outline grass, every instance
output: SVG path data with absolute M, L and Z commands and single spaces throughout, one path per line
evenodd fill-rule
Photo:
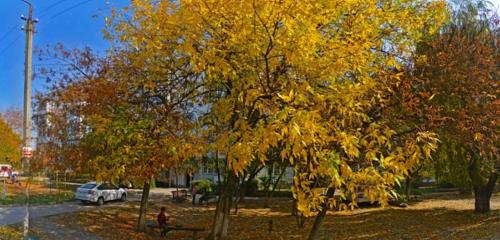
M 32 205 L 43 205 L 63 203 L 64 202 L 73 200 L 75 194 L 68 192 L 63 192 L 59 193 L 49 193 L 31 194 L 28 202 Z M 20 205 L 25 203 L 25 195 L 15 195 L 13 196 L 9 196 L 6 198 L 0 198 L 0 205 Z
M 33 205 L 38 205 L 55 204 L 73 200 L 74 194 L 71 192 L 63 190 L 59 191 L 45 187 L 43 184 L 36 183 L 32 183 L 29 187 L 30 196 L 29 203 Z M 3 184 L 1 185 L 0 202 L 0 206 L 5 205 L 20 205 L 25 204 L 25 199 L 24 186 L 18 185 L 7 184 L 7 196 L 4 196 L 3 191 Z
M 5 227 L 0 227 L 0 239 L 5 240 L 17 240 L 22 239 L 22 235 L 21 231 L 20 231 L 14 227 L 10 226 L 3 226 Z
M 22 230 L 23 229 L 19 226 L 2 226 L 4 227 L 0 227 L 0 239 L 3 240 L 19 240 L 23 239 Z M 30 239 L 40 239 L 41 235 L 40 234 L 36 232 L 30 231 L 29 235 Z
M 388 208 L 368 207 L 346 212 L 329 212 L 321 228 L 320 239 L 474 239 L 500 239 L 500 195 L 496 194 L 492 200 L 492 210 L 491 214 L 481 215 L 473 213 L 473 200 L 469 197 L 451 197 L 432 199 L 427 199 L 412 204 L 406 208 L 386 207 Z M 290 216 L 291 201 L 285 200 L 274 200 L 269 208 L 264 208 L 261 201 L 247 201 L 241 204 L 238 215 L 231 214 L 229 234 L 231 239 L 258 239 L 262 240 L 297 239 L 306 239 L 315 218 L 309 218 L 304 228 L 300 228 L 296 226 L 294 217 Z M 53 221 L 66 228 L 91 232 L 105 239 L 141 239 L 150 240 L 161 239 L 158 232 L 142 233 L 135 233 L 135 227 L 139 210 L 138 203 L 130 202 L 116 207 L 101 208 L 91 211 L 66 214 L 50 217 L 46 220 Z M 208 230 L 199 235 L 206 236 L 212 220 L 215 206 L 191 207 L 189 203 L 176 204 L 169 201 L 150 203 L 147 219 L 154 220 L 161 206 L 165 206 L 169 214 L 175 217 L 180 224 L 187 226 L 203 227 Z M 173 231 L 167 234 L 169 239 L 190 239 L 191 233 Z

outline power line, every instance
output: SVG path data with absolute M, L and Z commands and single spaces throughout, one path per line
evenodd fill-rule
M 69 1 L 67 0 L 60 0 L 52 4 L 41 10 L 39 14 L 41 14 L 40 18 L 41 17 L 43 17 L 47 14 L 43 14 L 45 13 L 52 8 L 66 1 Z
M 59 12 L 50 17 L 48 20 L 49 21 L 69 11 L 78 7 L 91 1 L 94 1 L 92 0 L 86 0 L 74 5 Z
M 16 29 L 17 25 L 15 25 L 9 29 L 1 38 L 0 36 L 0 42 L 4 40 L 4 39 L 8 37 L 8 35 Z
M 16 38 L 11 42 L 0 52 L 0 56 L 2 56 L 8 49 L 14 45 L 21 36 L 21 34 L 18 34 Z

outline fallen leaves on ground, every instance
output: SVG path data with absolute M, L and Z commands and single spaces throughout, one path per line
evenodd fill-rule
M 4 227 L 0 227 L 0 239 L 5 240 L 17 240 L 22 238 L 22 236 L 21 232 L 17 229 L 13 227 L 9 226 L 2 226 Z
M 13 225 L 1 226 L 0 229 L 0 240 L 18 240 L 23 239 L 23 230 L 21 224 L 16 224 L 18 225 Z M 34 237 L 42 237 L 44 234 L 37 231 L 34 231 L 30 229 L 29 236 Z
M 349 212 L 330 212 L 326 218 L 321 228 L 321 239 L 496 239 L 500 238 L 500 194 L 492 198 L 492 213 L 485 215 L 473 214 L 473 200 L 469 197 L 461 199 L 456 198 L 448 199 L 429 199 L 413 204 L 406 208 L 387 207 L 383 208 L 369 206 Z M 306 239 L 314 219 L 308 219 L 304 228 L 298 228 L 294 217 L 290 216 L 291 201 L 287 200 L 274 200 L 269 208 L 264 208 L 262 201 L 248 200 L 241 205 L 238 215 L 231 215 L 230 222 L 230 239 L 257 239 L 261 240 L 282 239 Z M 150 240 L 161 239 L 158 230 L 145 233 L 136 233 L 135 228 L 140 204 L 134 202 L 130 202 L 122 205 L 104 208 L 97 208 L 93 211 L 73 213 L 50 217 L 49 220 L 63 224 L 67 227 L 78 229 L 84 228 L 106 239 L 141 239 Z M 202 227 L 208 230 L 199 235 L 203 239 L 208 233 L 215 208 L 213 205 L 192 207 L 189 203 L 174 203 L 167 200 L 159 202 L 150 203 L 147 219 L 154 220 L 161 206 L 165 206 L 169 214 L 176 217 L 179 223 L 187 227 Z M 167 234 L 169 239 L 191 239 L 192 233 L 174 231 Z

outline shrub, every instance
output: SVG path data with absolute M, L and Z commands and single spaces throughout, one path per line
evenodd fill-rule
M 191 185 L 195 187 L 197 191 L 197 193 L 208 193 L 212 192 L 213 189 L 215 184 L 211 181 L 207 179 L 198 179 L 200 180 L 195 180 L 191 182 Z
M 256 179 L 252 179 L 251 181 L 247 183 L 246 188 L 246 195 L 252 195 L 257 192 L 258 188 L 258 181 Z
M 266 188 L 266 184 L 267 184 L 269 180 L 269 176 L 265 175 L 263 176 L 261 176 L 258 178 L 260 182 L 259 181 L 260 185 L 260 189 L 264 189 Z

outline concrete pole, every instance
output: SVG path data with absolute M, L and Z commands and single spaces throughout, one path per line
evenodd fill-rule
M 23 18 L 23 20 L 26 20 L 25 30 L 26 34 L 25 55 L 25 74 L 24 97 L 24 108 L 23 131 L 23 147 L 30 147 L 30 140 L 31 136 L 30 132 L 31 110 L 31 90 L 32 68 L 32 43 L 33 31 L 34 23 L 32 19 L 32 8 L 29 4 L 29 14 L 28 18 Z
M 25 74 L 24 97 L 24 108 L 23 131 L 23 147 L 30 148 L 31 136 L 31 91 L 32 69 L 32 41 L 34 30 L 34 23 L 36 22 L 33 18 L 33 11 L 32 4 L 25 0 L 21 0 L 29 5 L 29 12 L 28 17 L 20 17 L 26 21 L 25 30 L 26 34 L 25 57 Z M 23 167 L 24 167 L 23 171 L 27 180 L 25 188 L 25 195 L 26 199 L 25 206 L 25 216 L 23 226 L 23 235 L 25 239 L 28 239 L 29 233 L 29 189 L 30 167 L 30 161 L 29 157 L 24 157 L 23 162 L 24 162 Z

